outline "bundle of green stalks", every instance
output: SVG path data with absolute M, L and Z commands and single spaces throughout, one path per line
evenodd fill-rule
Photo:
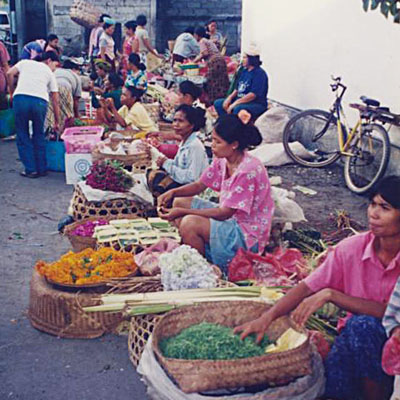
M 282 287 L 270 287 L 266 288 L 255 286 L 234 287 L 206 289 L 192 289 L 175 291 L 139 293 L 117 294 L 107 294 L 100 297 L 102 304 L 97 306 L 84 307 L 84 312 L 122 312 L 128 316 L 137 316 L 149 314 L 161 314 L 185 306 L 199 304 L 205 302 L 232 301 L 258 301 L 273 304 L 282 292 Z M 307 329 L 317 330 L 323 333 L 329 340 L 333 340 L 336 335 L 336 329 L 326 321 L 315 315 L 311 316 L 306 325 Z

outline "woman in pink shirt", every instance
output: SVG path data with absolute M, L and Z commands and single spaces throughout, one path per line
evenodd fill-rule
M 384 373 L 381 366 L 382 347 L 387 338 L 382 323 L 382 318 L 397 279 L 400 275 L 400 177 L 393 176 L 383 179 L 371 196 L 371 201 L 368 209 L 369 231 L 353 236 L 342 241 L 328 255 L 325 261 L 309 277 L 292 289 L 278 302 L 258 319 L 236 328 L 235 332 L 242 332 L 241 339 L 255 332 L 260 340 L 273 320 L 292 311 L 291 317 L 302 326 L 314 312 L 329 302 L 350 313 L 325 362 L 326 387 L 325 396 L 332 399 L 349 400 L 365 399 L 370 400 L 384 400 L 390 394 L 391 378 Z
M 121 70 L 124 79 L 126 79 L 126 74 L 127 76 L 129 58 L 130 54 L 139 52 L 139 42 L 135 34 L 136 29 L 137 25 L 134 21 L 129 21 L 125 23 L 125 31 L 126 35 L 123 43 L 122 66 Z
M 267 171 L 258 159 L 249 155 L 245 149 L 261 144 L 261 136 L 257 128 L 249 124 L 249 114 L 244 112 L 241 116 L 245 123 L 237 115 L 227 115 L 220 118 L 217 122 L 212 135 L 212 148 L 214 159 L 211 165 L 202 174 L 198 181 L 169 191 L 158 198 L 159 212 L 161 217 L 171 221 L 175 221 L 179 228 L 183 243 L 190 245 L 226 272 L 228 264 L 235 255 L 239 248 L 249 249 L 254 252 L 263 251 L 265 246 L 268 242 L 274 208 Z M 219 204 L 204 200 L 194 196 L 204 191 L 208 187 L 220 193 Z M 168 208 L 173 201 L 173 208 Z

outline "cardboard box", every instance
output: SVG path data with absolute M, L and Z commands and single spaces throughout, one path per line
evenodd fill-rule
M 65 161 L 66 183 L 69 184 L 76 184 L 83 179 L 81 178 L 85 176 L 89 173 L 90 168 L 92 164 L 92 154 L 69 154 L 65 153 Z

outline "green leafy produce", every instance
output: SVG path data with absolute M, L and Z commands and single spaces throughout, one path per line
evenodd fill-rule
M 242 341 L 238 335 L 233 333 L 233 329 L 228 327 L 217 324 L 204 322 L 185 329 L 175 336 L 168 338 L 162 340 L 160 344 L 161 351 L 165 357 L 170 358 L 193 360 L 199 359 L 206 360 L 228 360 L 245 358 L 264 355 L 266 347 L 272 343 L 266 335 L 259 345 L 255 344 L 255 336 L 249 336 Z

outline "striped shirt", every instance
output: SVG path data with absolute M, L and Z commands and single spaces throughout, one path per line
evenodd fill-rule
M 389 336 L 393 329 L 400 325 L 400 277 L 396 284 L 391 296 L 387 307 L 385 313 L 383 320 L 383 324 L 388 336 Z

